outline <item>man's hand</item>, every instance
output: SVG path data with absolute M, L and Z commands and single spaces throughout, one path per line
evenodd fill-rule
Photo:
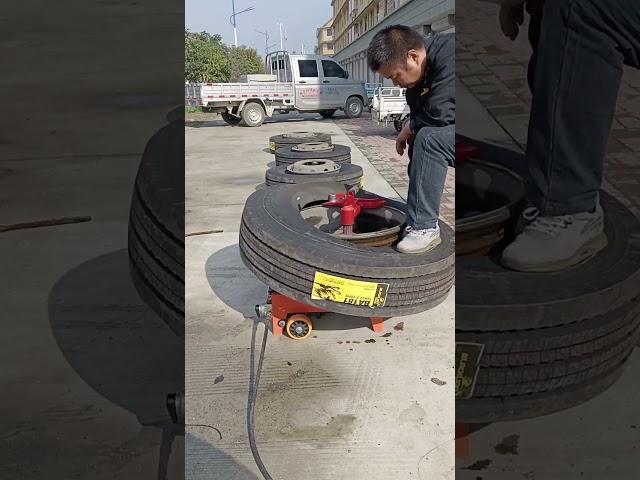
M 502 2 L 499 14 L 500 25 L 503 32 L 506 36 L 512 40 L 515 40 L 519 32 L 519 26 L 523 24 L 524 18 L 524 0 L 517 0 L 513 1 L 506 1 Z
M 413 133 L 410 126 L 410 122 L 407 122 L 403 127 L 398 136 L 396 140 L 396 150 L 399 155 L 403 155 L 407 142 Z

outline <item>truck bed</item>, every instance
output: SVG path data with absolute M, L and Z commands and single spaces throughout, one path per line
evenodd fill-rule
M 187 105 L 192 106 L 207 106 L 207 104 L 219 101 L 240 101 L 250 98 L 259 98 L 271 100 L 277 100 L 288 99 L 293 100 L 294 94 L 293 84 L 288 82 L 254 82 L 250 83 L 215 83 L 193 84 L 185 84 L 185 100 Z

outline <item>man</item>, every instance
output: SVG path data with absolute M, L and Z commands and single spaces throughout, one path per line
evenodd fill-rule
M 396 149 L 399 155 L 403 154 L 409 141 L 414 141 L 408 152 L 410 157 L 409 174 L 410 180 L 407 201 L 407 224 L 404 237 L 397 247 L 400 252 L 413 254 L 426 252 L 437 246 L 441 242 L 438 221 L 440 205 L 448 167 L 454 165 L 455 155 L 455 46 L 453 34 L 435 35 L 427 39 L 407 26 L 392 25 L 375 34 L 367 50 L 368 66 L 374 72 L 378 72 L 398 86 L 407 88 L 406 98 L 410 109 L 410 121 L 403 128 L 396 139 Z
M 529 173 L 527 199 L 532 205 L 523 216 L 529 223 L 503 253 L 501 262 L 507 267 L 521 271 L 549 272 L 567 269 L 590 259 L 608 244 L 603 228 L 603 214 L 598 195 L 602 177 L 602 170 L 624 64 L 640 68 L 640 2 L 633 0 L 492 0 L 500 5 L 500 24 L 506 36 L 514 40 L 523 21 L 524 7 L 531 15 L 529 35 L 533 50 L 529 71 L 532 100 L 526 156 Z

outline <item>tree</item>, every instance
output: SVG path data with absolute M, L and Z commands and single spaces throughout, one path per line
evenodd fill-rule
M 229 57 L 231 67 L 230 82 L 239 82 L 241 75 L 264 73 L 264 62 L 255 49 L 244 46 L 232 47 L 227 48 L 227 53 Z
M 185 80 L 192 82 L 228 82 L 231 74 L 231 64 L 221 36 L 217 34 L 212 35 L 206 32 L 198 32 L 196 33 L 185 30 Z

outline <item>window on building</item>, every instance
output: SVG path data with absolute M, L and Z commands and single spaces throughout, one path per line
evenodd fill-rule
M 328 44 L 327 42 L 327 49 L 329 50 L 333 50 L 334 46 L 333 47 L 333 43 L 329 42 Z
M 327 60 L 322 60 L 322 66 L 325 78 L 326 77 L 343 78 L 347 78 L 346 72 L 339 66 L 336 62 Z
M 318 72 L 316 60 L 298 60 L 298 65 L 300 73 L 300 77 L 318 77 Z

